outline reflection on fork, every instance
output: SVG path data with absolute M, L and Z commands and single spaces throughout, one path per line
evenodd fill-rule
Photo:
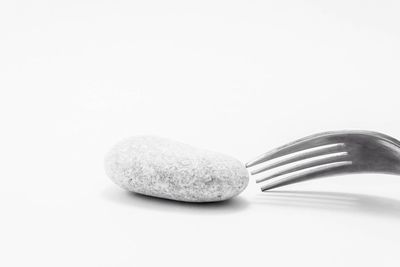
M 317 134 L 297 140 L 266 153 L 247 163 L 246 167 L 252 169 L 250 174 L 258 176 L 257 183 L 268 181 L 277 178 L 277 180 L 262 186 L 263 191 L 299 182 L 322 177 L 341 174 L 372 172 L 392 174 L 400 175 L 400 141 L 386 135 L 380 133 L 367 131 L 337 131 Z

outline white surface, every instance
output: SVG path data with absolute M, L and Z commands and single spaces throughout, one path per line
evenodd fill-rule
M 227 153 L 244 161 L 290 140 L 321 131 L 343 129 L 362 129 L 377 130 L 399 138 L 400 6 L 398 1 L 90 1 L 20 1 L 2 0 L 0 4 L 0 108 L 1 123 L 0 238 L 0 266 L 331 266 L 399 266 L 398 250 L 400 243 L 400 179 L 394 176 L 364 175 L 330 178 L 286 187 L 281 190 L 297 190 L 299 197 L 292 193 L 261 194 L 253 179 L 244 194 L 232 202 L 219 205 L 194 206 L 129 195 L 112 184 L 103 171 L 103 155 L 117 141 L 127 136 L 146 133 L 161 135 L 205 148 Z M 314 195 L 321 191 L 329 191 L 334 193 Z

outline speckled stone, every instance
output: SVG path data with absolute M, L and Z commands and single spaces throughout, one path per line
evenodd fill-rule
M 197 148 L 178 142 L 155 136 L 137 136 L 125 140 L 115 145 L 107 155 L 105 161 L 105 168 L 108 175 L 118 186 L 130 191 L 151 196 L 189 202 L 209 202 L 226 200 L 237 195 L 246 188 L 249 178 L 248 172 L 242 163 L 236 159 L 226 155 Z

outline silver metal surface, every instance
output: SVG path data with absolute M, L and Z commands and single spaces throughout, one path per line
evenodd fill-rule
M 326 132 L 313 135 L 300 139 L 275 149 L 267 153 L 263 154 L 246 164 L 246 168 L 251 168 L 250 174 L 260 176 L 255 180 L 259 183 L 273 179 L 275 180 L 261 187 L 262 191 L 308 180 L 329 176 L 343 174 L 371 172 L 378 173 L 395 174 L 400 175 L 400 141 L 387 135 L 376 132 L 366 131 L 336 131 L 334 132 Z M 277 172 L 276 168 L 281 168 Z

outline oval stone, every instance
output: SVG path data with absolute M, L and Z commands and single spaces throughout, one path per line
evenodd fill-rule
M 210 202 L 226 200 L 237 195 L 245 189 L 248 183 L 249 175 L 244 165 L 236 159 L 226 155 L 197 148 L 178 142 L 155 136 L 138 136 L 124 140 L 114 146 L 105 158 L 105 167 L 107 175 L 120 187 L 133 192 L 156 197 L 189 202 Z

